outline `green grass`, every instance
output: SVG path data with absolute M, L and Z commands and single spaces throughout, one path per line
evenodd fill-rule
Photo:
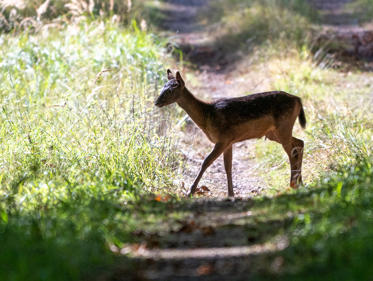
M 237 75 L 250 85 L 251 81 L 260 82 L 260 86 L 255 86 L 255 91 L 282 90 L 302 97 L 307 119 L 307 129 L 303 132 L 296 123 L 293 136 L 303 139 L 305 143 L 303 174 L 306 186 L 296 191 L 286 190 L 290 173 L 287 156 L 279 144 L 267 141 L 259 141 L 256 145 L 256 157 L 261 165 L 260 169 L 267 172 L 261 174 L 267 181 L 269 188 L 266 193 L 271 197 L 253 200 L 248 207 L 253 214 L 259 214 L 252 220 L 262 221 L 264 226 L 270 225 L 272 218 L 280 219 L 280 223 L 290 217 L 292 223 L 280 226 L 276 233 L 289 241 L 289 246 L 285 251 L 273 254 L 283 265 L 274 273 L 268 263 L 251 279 L 259 280 L 370 280 L 372 273 L 372 249 L 370 241 L 373 236 L 372 200 L 373 186 L 372 182 L 373 120 L 371 93 L 372 74 L 356 69 L 346 70 L 335 68 L 336 62 L 323 52 L 315 49 L 313 37 L 318 24 L 318 14 L 308 7 L 306 1 L 258 1 L 239 0 L 212 2 L 217 17 L 211 17 L 221 29 L 227 32 L 228 44 L 227 53 L 238 48 L 241 52 L 241 60 L 237 65 Z M 361 7 L 369 13 L 368 1 L 360 1 Z M 261 225 L 256 224 L 260 234 Z
M 172 135 L 172 121 L 176 115 L 172 110 L 157 110 L 153 104 L 165 76 L 163 64 L 168 58 L 161 43 L 152 36 L 138 30 L 135 24 L 133 28 L 125 29 L 109 22 L 87 22 L 36 34 L 22 33 L 18 36 L 0 35 L 0 96 L 1 100 L 0 115 L 0 200 L 1 280 L 78 280 L 111 262 L 108 247 L 109 242 L 119 244 L 130 239 L 129 233 L 136 225 L 130 211 L 140 202 L 143 195 L 167 190 L 172 191 L 171 187 L 179 161 Z

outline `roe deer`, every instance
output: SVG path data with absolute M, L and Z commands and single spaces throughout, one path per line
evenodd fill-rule
M 186 111 L 189 116 L 215 145 L 214 149 L 204 160 L 201 168 L 191 187 L 188 195 L 194 194 L 204 171 L 224 152 L 224 162 L 228 184 L 228 196 L 234 196 L 232 180 L 232 144 L 248 139 L 266 137 L 281 144 L 289 157 L 291 169 L 290 187 L 297 188 L 302 182 L 301 170 L 303 154 L 304 142 L 292 136 L 292 131 L 296 118 L 299 117 L 300 125 L 305 128 L 306 120 L 301 100 L 299 97 L 280 91 L 264 92 L 236 98 L 223 99 L 210 103 L 198 99 L 187 89 L 179 72 L 174 76 L 171 71 L 167 70 L 168 81 L 163 88 L 155 103 L 156 106 L 161 107 L 171 104 L 175 102 Z

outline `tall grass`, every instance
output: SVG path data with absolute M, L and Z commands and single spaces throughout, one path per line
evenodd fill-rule
M 0 280 L 77 280 L 105 256 L 105 241 L 118 243 L 129 238 L 126 231 L 131 228 L 131 217 L 125 206 L 131 202 L 137 202 L 139 195 L 163 190 L 170 187 L 178 161 L 171 132 L 167 132 L 167 138 L 162 134 L 173 126 L 164 120 L 175 114 L 171 110 L 159 111 L 152 105 L 165 76 L 163 64 L 167 58 L 161 45 L 151 36 L 138 30 L 135 24 L 131 30 L 119 28 L 116 24 L 95 21 L 72 25 L 62 30 L 51 30 L 36 34 L 22 33 L 18 36 L 0 35 L 0 96 L 1 100 L 0 127 L 0 234 L 2 242 L 2 265 L 8 265 L 0 270 Z M 44 252 L 33 260 L 33 251 Z M 47 264 L 43 270 L 43 261 Z M 61 264 L 60 270 L 55 264 Z M 80 266 L 88 267 L 80 270 Z

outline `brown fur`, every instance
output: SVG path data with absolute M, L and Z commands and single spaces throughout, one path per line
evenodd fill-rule
M 228 183 L 228 195 L 234 197 L 231 171 L 232 167 L 232 144 L 248 139 L 266 137 L 281 144 L 288 155 L 291 168 L 291 176 L 290 183 L 291 187 L 296 188 L 302 183 L 301 170 L 304 144 L 302 140 L 292 137 L 292 130 L 297 116 L 303 129 L 307 123 L 300 98 L 282 91 L 267 92 L 254 94 L 242 97 L 218 100 L 212 103 L 208 103 L 198 99 L 187 89 L 179 71 L 175 78 L 169 69 L 167 73 L 169 81 L 164 87 L 155 104 L 160 107 L 176 102 L 179 106 L 183 108 L 191 118 L 203 131 L 209 139 L 215 146 L 212 152 L 206 157 L 198 174 L 190 189 L 190 195 L 194 193 L 201 178 L 206 169 L 223 153 Z

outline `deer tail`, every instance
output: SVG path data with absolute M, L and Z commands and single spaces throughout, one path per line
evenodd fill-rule
M 300 112 L 298 116 L 299 118 L 299 122 L 302 128 L 304 129 L 306 126 L 306 119 L 302 103 L 300 99 L 299 98 L 300 106 Z

